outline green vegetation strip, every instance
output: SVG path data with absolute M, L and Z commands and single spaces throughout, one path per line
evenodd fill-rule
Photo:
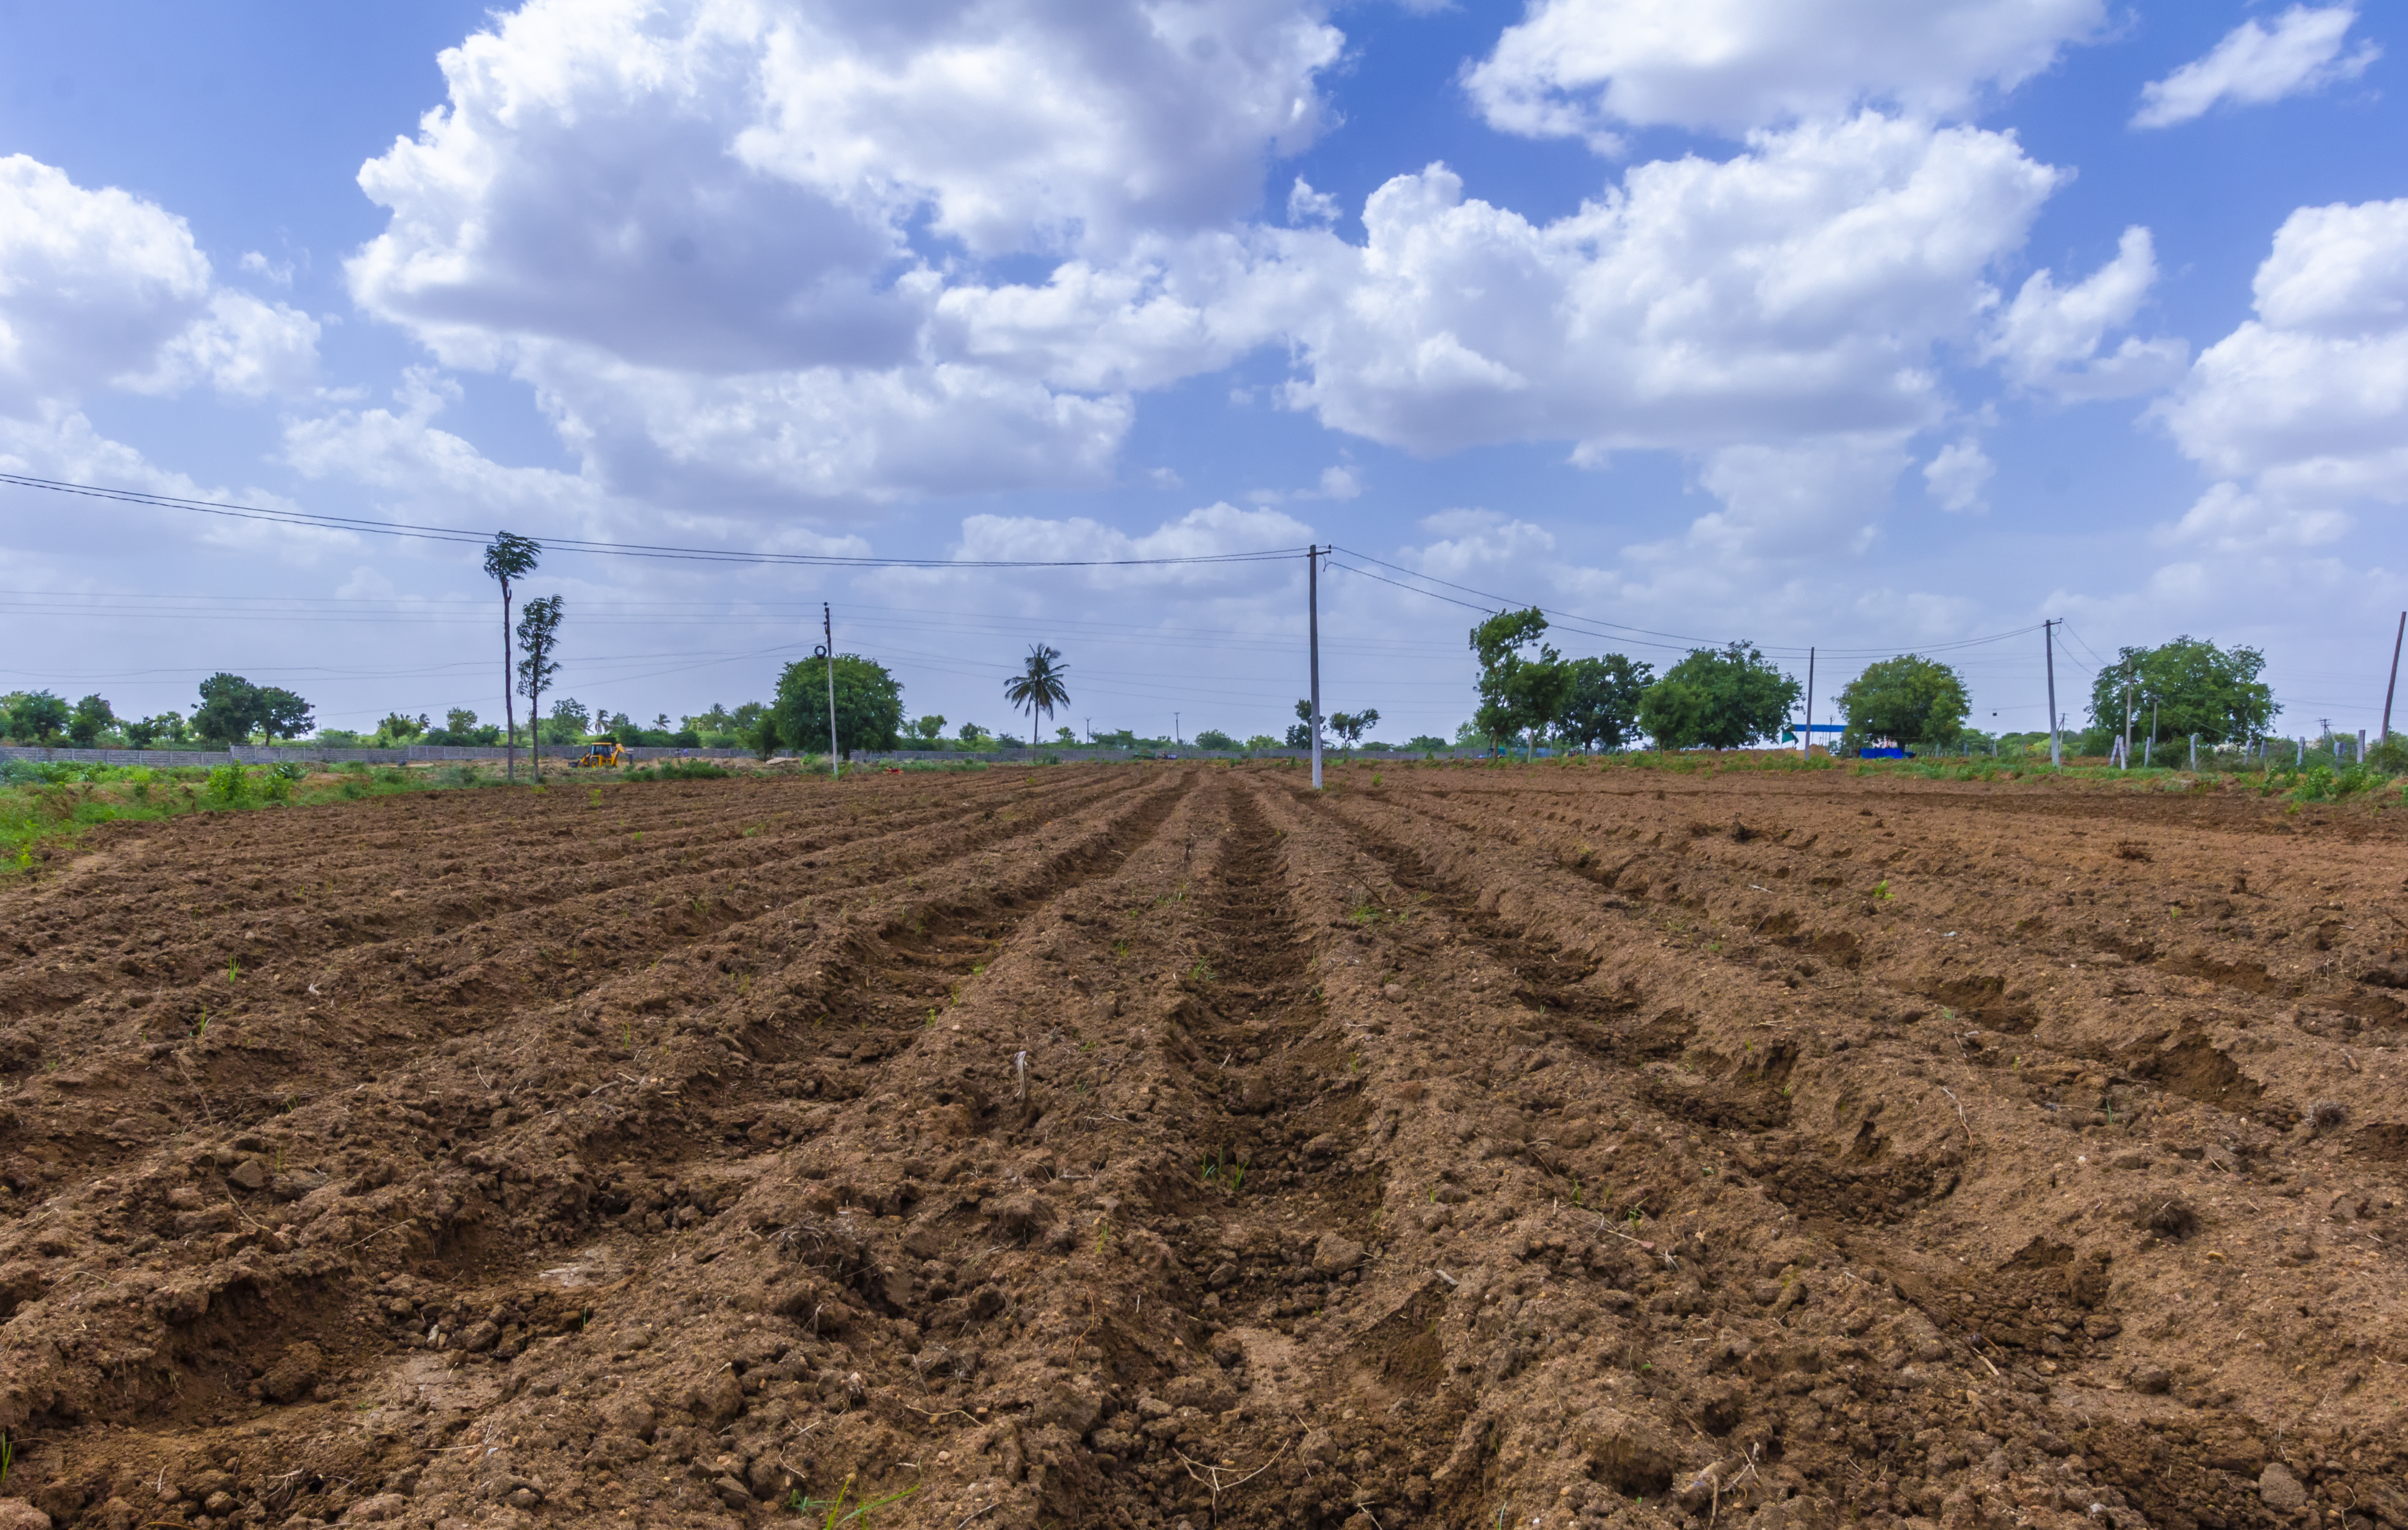
M 315 770 L 304 762 L 178 768 L 13 761 L 0 762 L 0 875 L 29 872 L 38 866 L 51 842 L 70 841 L 97 826 L 114 822 L 160 820 L 187 814 L 289 808 L 405 793 L 504 786 L 500 772 L 473 762 L 416 769 L 352 763 Z M 735 773 L 709 761 L 669 760 L 624 772 L 549 772 L 548 784 L 718 779 Z

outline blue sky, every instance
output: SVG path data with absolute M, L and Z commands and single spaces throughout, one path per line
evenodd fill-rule
M 2398 611 L 2408 474 L 2408 212 L 2397 8 L 2049 0 L 1558 0 L 1484 7 L 1197 0 L 1140 9 L 1010 0 L 874 7 L 758 4 L 0 8 L 0 470 L 167 494 L 553 536 L 909 557 L 1106 557 L 1335 543 L 1396 566 L 1606 623 L 1561 646 L 1669 660 L 1688 638 L 1830 651 L 1815 687 L 1828 699 L 1862 658 L 2069 620 L 2059 707 L 2076 714 L 2096 657 L 2186 632 L 2263 647 L 2289 729 L 2374 725 Z M 840 641 L 896 668 L 911 708 L 1005 727 L 999 682 L 1032 640 L 1068 656 L 1076 726 L 1279 731 L 1303 685 L 1301 564 L 1085 573 L 736 569 L 553 556 L 534 585 L 569 599 L 566 692 L 645 717 L 763 696 L 832 601 Z M 500 713 L 489 584 L 458 547 L 281 529 L 0 487 L 0 686 L 103 692 L 124 713 L 190 706 L 196 679 L 222 668 L 300 689 L 337 727 L 403 711 Z M 1448 731 L 1469 712 L 1469 610 L 1335 570 L 1323 584 L 1326 704 L 1381 709 L 1385 736 Z M 2038 635 L 1958 650 L 1983 726 L 2043 726 Z

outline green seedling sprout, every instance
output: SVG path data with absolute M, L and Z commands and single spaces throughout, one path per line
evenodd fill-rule
M 193 1029 L 191 1036 L 197 1041 L 205 1036 L 209 1021 L 209 1017 L 205 1005 L 203 1005 L 198 1019 Z
M 239 974 L 238 960 L 230 957 L 227 974 L 230 986 L 238 980 Z
M 1885 901 L 1892 899 L 1893 895 L 1888 883 L 1885 878 L 1878 884 L 1873 891 L 1873 895 L 1876 899 Z

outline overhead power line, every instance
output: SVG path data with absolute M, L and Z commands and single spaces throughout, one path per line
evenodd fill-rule
M 1561 628 L 1609 641 L 1666 649 L 1722 646 L 1722 641 L 1645 629 L 1512 599 L 1421 573 L 1353 550 L 1332 548 L 1334 552 L 1488 601 L 1483 606 L 1332 561 L 1330 567 L 1460 607 L 1482 612 L 1536 608 Z M 1914 652 L 1937 653 L 1986 645 L 2040 631 L 2041 623 L 1982 637 L 1918 646 Z M 1820 649 L 1821 656 L 1833 658 L 1880 658 L 1891 657 L 1901 650 L 1881 648 L 1858 650 Z M 1808 652 L 1804 647 L 1765 647 L 1764 653 L 1801 656 Z M 1584 627 L 1611 628 L 1604 632 L 1584 631 Z
M 639 558 L 745 564 L 862 569 L 901 568 L 933 570 L 1148 567 L 1254 562 L 1302 557 L 1306 549 L 1293 548 L 1150 557 L 1076 559 L 898 558 L 615 542 L 566 537 L 537 537 L 547 550 Z M 0 472 L 0 484 L 36 490 L 294 527 L 480 545 L 490 541 L 494 533 L 465 528 L 418 525 L 194 498 Z

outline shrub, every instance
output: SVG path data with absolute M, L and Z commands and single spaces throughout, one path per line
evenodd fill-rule
M 251 796 L 249 777 L 240 765 L 230 764 L 213 769 L 209 772 L 204 790 L 204 799 L 215 805 L 235 806 L 247 802 Z

